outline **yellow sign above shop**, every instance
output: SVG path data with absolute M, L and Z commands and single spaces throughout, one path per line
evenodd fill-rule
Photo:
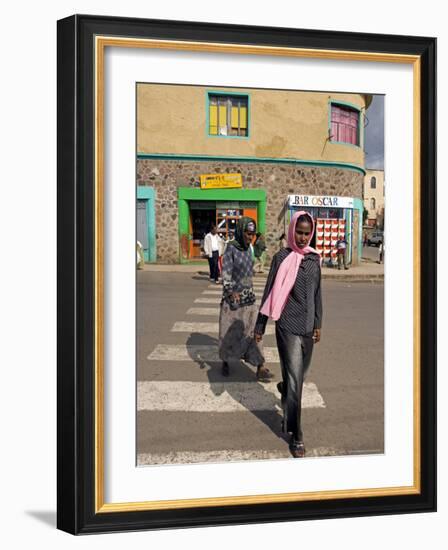
M 239 173 L 230 174 L 232 173 L 225 173 L 223 174 L 208 174 L 200 175 L 200 185 L 201 189 L 222 188 L 242 188 L 242 175 Z

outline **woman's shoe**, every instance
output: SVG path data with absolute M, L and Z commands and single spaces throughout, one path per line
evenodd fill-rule
M 222 365 L 222 375 L 226 377 L 228 377 L 230 373 L 230 371 L 229 364 L 227 362 L 223 362 Z
M 291 440 L 289 446 L 290 451 L 292 456 L 295 458 L 304 458 L 305 456 L 305 447 L 303 441 L 299 441 L 293 436 L 291 436 Z
M 263 365 L 257 367 L 257 371 L 256 376 L 258 381 L 261 382 L 269 382 L 274 376 L 272 372 L 266 367 Z

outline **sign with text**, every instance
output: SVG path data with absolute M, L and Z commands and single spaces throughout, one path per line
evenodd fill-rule
M 242 175 L 239 173 L 225 173 L 223 174 L 208 174 L 200 175 L 200 186 L 202 189 L 217 188 L 242 188 Z
M 289 195 L 288 200 L 290 207 L 319 207 L 326 208 L 324 207 L 333 208 L 354 208 L 354 197 L 325 196 L 301 195 Z

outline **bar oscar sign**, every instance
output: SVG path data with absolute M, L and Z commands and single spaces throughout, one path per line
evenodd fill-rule
M 200 185 L 201 189 L 231 188 L 242 188 L 242 175 L 239 173 L 224 173 L 222 174 L 206 174 L 200 175 Z
M 289 195 L 289 205 L 292 207 L 310 207 L 347 208 L 354 209 L 354 199 L 351 197 L 327 196 L 299 195 Z

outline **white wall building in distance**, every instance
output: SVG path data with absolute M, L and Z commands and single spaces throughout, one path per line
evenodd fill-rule
M 367 169 L 364 179 L 364 205 L 368 213 L 367 219 L 365 221 L 365 225 L 378 228 L 383 230 L 384 222 L 385 200 L 385 193 L 384 170 L 373 170 Z

